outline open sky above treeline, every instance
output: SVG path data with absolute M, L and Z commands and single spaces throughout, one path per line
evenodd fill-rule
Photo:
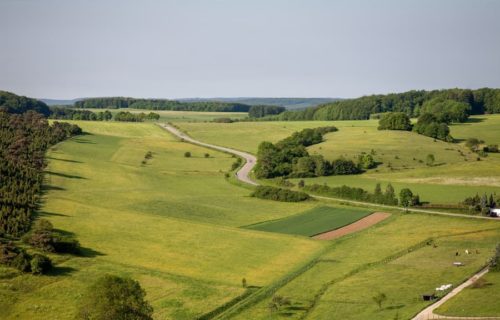
M 395 92 L 417 89 L 500 87 L 500 18 L 500 2 L 492 0 L 409 0 L 353 1 L 299 0 L 207 1 L 195 0 L 145 1 L 117 0 L 98 1 L 28 0 L 1 0 L 0 5 L 0 89 L 40 98 L 70 99 L 79 97 L 118 96 L 172 98 L 201 97 L 355 97 L 367 94 Z

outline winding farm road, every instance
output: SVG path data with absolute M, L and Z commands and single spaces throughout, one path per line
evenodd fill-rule
M 253 185 L 258 185 L 258 183 L 253 180 L 249 177 L 249 174 L 257 162 L 256 157 L 251 154 L 244 152 L 232 149 L 225 147 L 214 145 L 206 143 L 196 140 L 189 136 L 185 134 L 176 128 L 169 124 L 161 124 L 160 126 L 174 135 L 183 140 L 198 145 L 206 147 L 228 153 L 236 155 L 244 159 L 245 163 L 236 173 L 237 179 L 245 183 Z
M 257 161 L 256 157 L 252 154 L 229 148 L 206 143 L 196 140 L 169 124 L 160 124 L 160 126 L 179 138 L 194 144 L 221 151 L 233 154 L 243 158 L 246 162 L 241 169 L 237 171 L 236 175 L 237 179 L 245 183 L 250 184 L 255 186 L 260 184 L 250 178 L 249 174 L 255 165 Z M 396 206 L 385 205 L 345 199 L 321 196 L 311 195 L 314 199 L 328 200 L 358 205 L 397 210 L 403 211 L 407 209 Z M 475 216 L 463 214 L 442 212 L 443 211 L 436 211 L 413 208 L 409 208 L 408 211 L 445 216 L 492 220 L 500 221 L 499 218 L 480 216 Z

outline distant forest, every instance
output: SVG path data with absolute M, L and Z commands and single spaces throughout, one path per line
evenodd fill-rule
M 286 121 L 301 120 L 362 120 L 377 116 L 377 114 L 388 112 L 402 112 L 411 117 L 417 117 L 424 112 L 434 111 L 441 105 L 449 104 L 450 101 L 467 104 L 467 114 L 485 114 L 500 113 L 500 89 L 481 88 L 476 90 L 464 89 L 453 89 L 426 91 L 424 90 L 382 95 L 373 95 L 352 99 L 341 100 L 329 103 L 299 111 L 287 111 L 275 116 L 269 116 L 264 119 L 271 120 L 282 120 Z
M 154 110 L 194 111 L 219 112 L 247 112 L 250 110 L 250 106 L 246 104 L 214 101 L 182 102 L 174 100 L 160 99 L 139 99 L 123 97 L 104 97 L 102 98 L 90 98 L 75 102 L 75 107 L 80 108 L 90 108 L 109 109 L 128 108 Z

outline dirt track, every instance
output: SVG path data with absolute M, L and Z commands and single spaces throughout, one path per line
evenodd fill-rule
M 370 215 L 363 218 L 355 222 L 343 227 L 337 229 L 313 236 L 314 239 L 326 240 L 330 240 L 338 238 L 348 234 L 362 230 L 367 228 L 385 219 L 391 215 L 383 212 L 375 212 Z
M 243 182 L 253 185 L 259 185 L 248 176 L 250 172 L 256 163 L 256 157 L 248 153 L 224 147 L 210 144 L 206 143 L 196 140 L 185 134 L 176 128 L 168 124 L 162 124 L 161 127 L 165 129 L 177 137 L 194 144 L 229 153 L 234 154 L 241 157 L 245 160 L 245 164 L 236 172 L 237 179 Z

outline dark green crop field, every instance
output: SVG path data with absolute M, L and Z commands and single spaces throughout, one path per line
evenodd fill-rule
M 303 213 L 282 219 L 271 221 L 249 226 L 247 228 L 255 230 L 299 235 L 308 236 L 312 236 L 321 233 L 339 228 L 352 223 L 370 214 L 371 211 L 360 209 L 337 208 L 335 207 L 322 206 L 314 208 Z

